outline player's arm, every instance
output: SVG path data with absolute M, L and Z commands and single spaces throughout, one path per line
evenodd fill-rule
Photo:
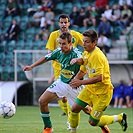
M 79 80 L 81 74 L 80 73 L 82 72 L 79 71 L 80 73 L 77 74 L 76 77 L 70 82 L 70 85 L 74 88 L 78 87 L 77 87 L 82 85 L 94 84 L 98 82 L 101 82 L 103 80 L 103 75 L 102 74 L 97 76 L 93 77 L 89 79 L 85 79 L 85 80 Z M 80 74 L 80 75 L 79 74 Z
M 70 62 L 71 66 L 72 65 L 76 63 L 80 65 L 83 65 L 84 62 L 82 58 L 73 58 Z
M 94 84 L 98 82 L 101 82 L 103 79 L 103 75 L 102 74 L 97 76 L 96 76 L 89 79 L 83 80 L 84 81 L 80 84 L 85 85 L 90 84 Z
M 79 71 L 76 75 L 71 81 L 70 83 L 69 83 L 72 88 L 76 88 L 78 87 L 83 83 L 79 83 L 82 81 L 79 79 L 82 79 L 86 73 L 80 70 Z
M 29 66 L 25 66 L 23 69 L 23 71 L 29 71 L 33 69 L 33 68 L 42 64 L 46 62 L 46 60 L 47 62 L 46 57 L 41 57 L 39 60 Z

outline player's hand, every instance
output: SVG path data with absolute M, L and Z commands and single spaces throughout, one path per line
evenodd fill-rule
M 25 66 L 24 68 L 23 66 L 23 71 L 28 71 L 32 70 L 32 67 L 30 66 Z
M 73 58 L 70 62 L 71 65 L 75 64 L 77 62 L 77 58 Z
M 72 88 L 76 88 L 82 85 L 82 81 L 78 79 L 71 79 L 73 80 L 69 83 Z

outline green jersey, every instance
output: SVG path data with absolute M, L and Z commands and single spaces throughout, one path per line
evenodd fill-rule
M 70 61 L 74 58 L 81 58 L 82 56 L 80 51 L 76 48 L 71 48 L 73 49 L 69 52 L 71 53 L 65 54 L 63 53 L 60 48 L 58 48 L 51 53 L 46 55 L 45 57 L 47 61 L 52 60 L 57 60 L 61 65 L 61 70 L 60 74 L 61 73 L 60 75 L 61 81 L 65 83 L 69 83 L 78 72 L 80 68 L 80 65 L 76 64 L 76 63 L 72 65 L 70 65 Z

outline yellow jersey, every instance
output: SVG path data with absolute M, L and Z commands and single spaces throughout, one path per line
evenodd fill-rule
M 60 31 L 58 30 L 54 31 L 50 34 L 48 41 L 46 45 L 46 49 L 49 50 L 53 51 L 54 50 L 58 48 L 59 46 L 58 39 L 60 35 Z M 83 43 L 83 39 L 82 41 L 83 35 L 82 34 L 76 31 L 72 30 L 70 30 L 70 32 L 72 36 L 72 41 L 73 47 L 77 47 L 77 45 L 81 45 L 82 47 Z M 56 79 L 60 74 L 61 73 L 57 72 L 61 70 L 61 68 L 60 64 L 56 61 L 52 61 L 52 65 L 54 69 L 57 69 L 55 70 L 54 71 L 54 75 Z
M 109 89 L 113 89 L 113 86 L 111 82 L 110 70 L 107 58 L 106 57 L 101 50 L 97 47 L 90 53 L 89 53 L 86 51 L 85 50 L 82 56 L 83 60 L 84 60 L 84 64 L 82 66 L 81 64 L 80 70 L 87 73 L 88 77 L 91 78 L 99 75 L 103 75 L 103 80 L 100 82 L 93 84 L 91 84 L 87 85 L 87 86 L 89 90 L 90 91 L 95 94 L 103 94 L 107 93 Z

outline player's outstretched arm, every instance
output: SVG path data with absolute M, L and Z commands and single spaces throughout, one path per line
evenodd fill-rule
M 42 64 L 46 62 L 46 58 L 45 57 L 41 57 L 40 59 L 31 65 L 29 66 L 25 66 L 23 69 L 23 71 L 29 71 L 33 69 L 33 68 Z

